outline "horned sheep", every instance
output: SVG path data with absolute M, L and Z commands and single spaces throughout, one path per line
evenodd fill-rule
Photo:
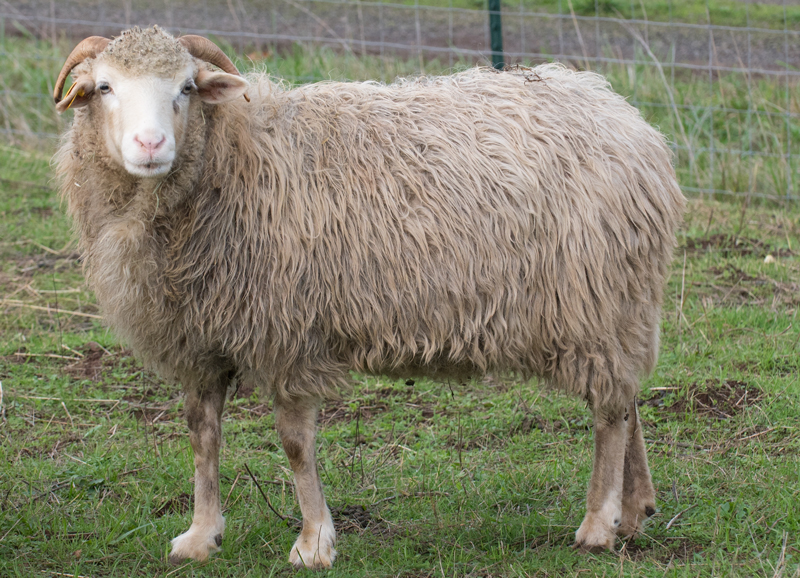
M 156 27 L 126 31 L 113 40 L 93 36 L 80 43 L 67 60 L 54 90 L 57 111 L 76 110 L 56 158 L 62 192 L 78 231 L 89 282 L 111 328 L 165 378 L 182 383 L 195 468 L 195 511 L 190 529 L 173 540 L 170 561 L 203 560 L 220 548 L 224 530 L 218 473 L 222 410 L 231 379 L 249 381 L 274 398 L 277 430 L 293 470 L 304 525 L 289 555 L 294 566 L 330 567 L 335 557 L 335 531 L 317 474 L 314 426 L 320 401 L 347 384 L 348 372 L 443 378 L 501 373 L 540 377 L 545 383 L 586 399 L 594 411 L 595 455 L 585 517 L 576 534 L 576 544 L 585 548 L 613 548 L 616 536 L 635 534 L 655 511 L 655 497 L 635 400 L 641 380 L 656 364 L 662 294 L 684 205 L 664 138 L 598 75 L 554 65 L 504 71 L 476 68 L 448 76 L 398 80 L 394 84 L 326 82 L 291 88 L 263 74 L 242 75 L 216 45 L 199 36 L 174 37 Z M 62 98 L 65 79 L 71 73 L 76 81 Z

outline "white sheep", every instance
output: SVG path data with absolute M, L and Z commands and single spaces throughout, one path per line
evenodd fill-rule
M 261 73 L 242 78 L 216 45 L 198 36 L 175 38 L 154 27 L 127 31 L 113 41 L 92 36 L 77 47 L 63 68 L 54 93 L 58 111 L 77 109 L 57 157 L 62 190 L 80 234 L 88 278 L 110 326 L 162 375 L 182 383 L 195 465 L 195 512 L 190 530 L 174 539 L 169 561 L 204 560 L 221 546 L 223 532 L 218 469 L 222 411 L 227 387 L 234 377 L 254 383 L 274 397 L 278 432 L 294 472 L 304 526 L 289 556 L 294 566 L 330 567 L 335 557 L 335 531 L 315 466 L 315 422 L 320 400 L 347 382 L 348 370 L 397 376 L 461 377 L 489 372 L 541 377 L 548 384 L 587 399 L 595 414 L 595 457 L 585 516 L 575 539 L 583 548 L 613 548 L 616 535 L 634 534 L 655 510 L 655 498 L 635 403 L 640 381 L 656 364 L 662 293 L 684 204 L 664 139 L 598 75 L 553 65 L 502 72 L 478 68 L 449 76 L 398 81 L 394 84 L 327 82 L 291 89 Z M 64 81 L 72 70 L 76 82 L 61 99 Z

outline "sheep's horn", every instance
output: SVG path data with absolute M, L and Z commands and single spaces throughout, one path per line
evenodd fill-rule
M 57 79 L 53 94 L 55 103 L 59 103 L 62 97 L 62 93 L 65 82 L 72 69 L 88 58 L 94 58 L 105 49 L 110 42 L 107 38 L 97 36 L 93 36 L 87 38 L 78 44 L 69 55 Z
M 185 35 L 178 38 L 178 42 L 184 46 L 192 56 L 215 65 L 227 73 L 240 76 L 239 71 L 231 61 L 216 44 L 204 37 L 196 35 Z

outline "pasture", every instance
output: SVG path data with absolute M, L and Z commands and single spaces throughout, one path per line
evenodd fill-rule
M 644 536 L 618 545 L 616 553 L 582 554 L 570 548 L 582 515 L 592 456 L 591 413 L 583 403 L 504 376 L 466 383 L 440 383 L 353 376 L 354 390 L 326 404 L 320 418 L 318 444 L 321 474 L 339 536 L 340 556 L 329 576 L 800 576 L 800 389 L 798 360 L 800 288 L 800 209 L 796 204 L 703 198 L 690 201 L 666 294 L 659 366 L 644 386 L 639 403 L 659 507 Z M 275 433 L 270 402 L 249 391 L 233 391 L 223 418 L 222 495 L 227 523 L 223 552 L 206 564 L 189 563 L 175 569 L 165 562 L 170 539 L 187 528 L 191 515 L 193 465 L 180 391 L 146 370 L 103 327 L 91 293 L 85 288 L 76 248 L 56 193 L 49 164 L 54 143 L 25 136 L 25 130 L 58 130 L 59 124 L 45 99 L 0 103 L 0 120 L 17 135 L 0 146 L 0 508 L 0 576 L 294 576 L 286 558 L 299 516 L 287 461 Z M 289 55 L 272 55 L 261 64 L 279 75 L 389 79 L 412 72 L 416 64 L 299 48 Z M 0 63 L 5 81 L 36 95 L 52 83 L 60 63 L 41 56 L 70 48 L 9 37 Z M 733 117 L 712 128 L 719 140 L 744 138 L 782 138 L 783 133 L 763 125 L 737 124 Z M 781 165 L 776 161 L 758 171 L 757 191 L 783 195 Z M 679 84 L 679 99 L 702 99 L 707 78 L 694 85 L 688 77 Z M 615 88 L 628 95 L 634 86 L 629 69 L 610 69 Z M 660 79 L 641 76 L 635 85 L 640 94 L 660 90 Z M 644 114 L 670 133 L 669 116 L 661 108 Z M 754 84 L 767 103 L 781 88 Z M 746 174 L 731 156 L 727 179 Z M 722 91 L 733 100 L 742 88 L 730 82 Z M 686 114 L 687 135 L 696 135 Z

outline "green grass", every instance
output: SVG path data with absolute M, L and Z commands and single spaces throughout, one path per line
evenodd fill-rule
M 339 559 L 330 576 L 712 576 L 794 575 L 800 567 L 800 456 L 797 309 L 800 302 L 800 210 L 795 206 L 751 207 L 693 200 L 682 232 L 665 304 L 662 353 L 656 373 L 646 382 L 641 407 L 660 510 L 645 536 L 621 546 L 617 554 L 582 555 L 569 547 L 580 519 L 592 461 L 591 416 L 583 403 L 512 380 L 450 385 L 356 377 L 353 395 L 325 406 L 318 444 L 326 491 L 340 530 Z M 192 464 L 180 393 L 140 367 L 92 315 L 99 313 L 85 288 L 66 221 L 49 183 L 48 155 L 5 147 L 0 149 L 3 178 L 25 178 L 27 185 L 0 181 L 0 296 L 0 380 L 4 389 L 0 441 L 0 576 L 166 576 L 174 570 L 164 562 L 169 540 L 189 526 Z M 296 533 L 271 514 L 244 469 L 247 463 L 282 514 L 299 518 L 286 459 L 279 448 L 269 402 L 242 391 L 225 409 L 222 490 L 228 524 L 223 553 L 207 564 L 187 564 L 171 576 L 293 576 L 285 559 Z
M 665 301 L 660 363 L 643 389 L 641 410 L 658 499 L 658 514 L 643 537 L 623 545 L 616 554 L 583 555 L 569 548 L 581 519 L 592 459 L 591 414 L 582 403 L 513 379 L 463 384 L 414 383 L 356 376 L 353 394 L 324 408 L 318 442 L 323 482 L 339 528 L 339 558 L 330 576 L 793 576 L 800 572 L 800 456 L 797 310 L 800 303 L 800 209 L 796 204 L 748 203 L 727 204 L 708 199 L 691 201 Z M 35 131 L 56 132 L 61 127 L 48 105 L 4 94 L 0 110 L 0 125 L 15 127 L 14 141 L 0 146 L 0 366 L 3 394 L 0 422 L 0 576 L 292 576 L 286 557 L 296 533 L 271 514 L 245 469 L 248 464 L 280 513 L 299 518 L 286 459 L 280 449 L 268 401 L 242 391 L 228 405 L 224 419 L 221 484 L 227 524 L 223 553 L 205 565 L 190 563 L 176 570 L 164 562 L 170 539 L 189 527 L 192 463 L 180 392 L 143 369 L 100 323 L 92 294 L 86 290 L 70 230 L 53 187 L 49 164 L 53 143 L 26 136 Z M 277 75 L 298 79 L 391 77 L 415 72 L 418 62 L 342 57 L 330 51 L 301 49 L 258 63 Z M 7 37 L 0 53 L 3 86 L 36 94 L 49 91 L 67 47 Z M 750 139 L 758 146 L 780 146 L 781 134 L 765 115 L 758 122 L 716 117 L 708 131 L 721 144 Z M 675 83 L 678 103 L 738 103 L 746 94 L 733 80 L 711 92 L 707 84 L 679 77 Z M 665 97 L 660 79 L 646 69 L 608 69 L 615 88 L 642 101 Z M 781 196 L 786 170 L 765 160 L 759 168 L 756 192 Z M 685 183 L 710 181 L 710 167 L 699 153 L 691 168 L 683 151 L 679 170 Z M 784 98 L 780 87 L 758 79 L 750 88 L 766 111 Z M 662 107 L 644 113 L 672 135 L 681 133 Z M 688 113 L 681 119 L 691 139 L 709 123 Z M 731 159 L 724 173 L 729 181 L 745 169 Z M 445 69 L 437 63 L 425 63 L 430 72 Z

